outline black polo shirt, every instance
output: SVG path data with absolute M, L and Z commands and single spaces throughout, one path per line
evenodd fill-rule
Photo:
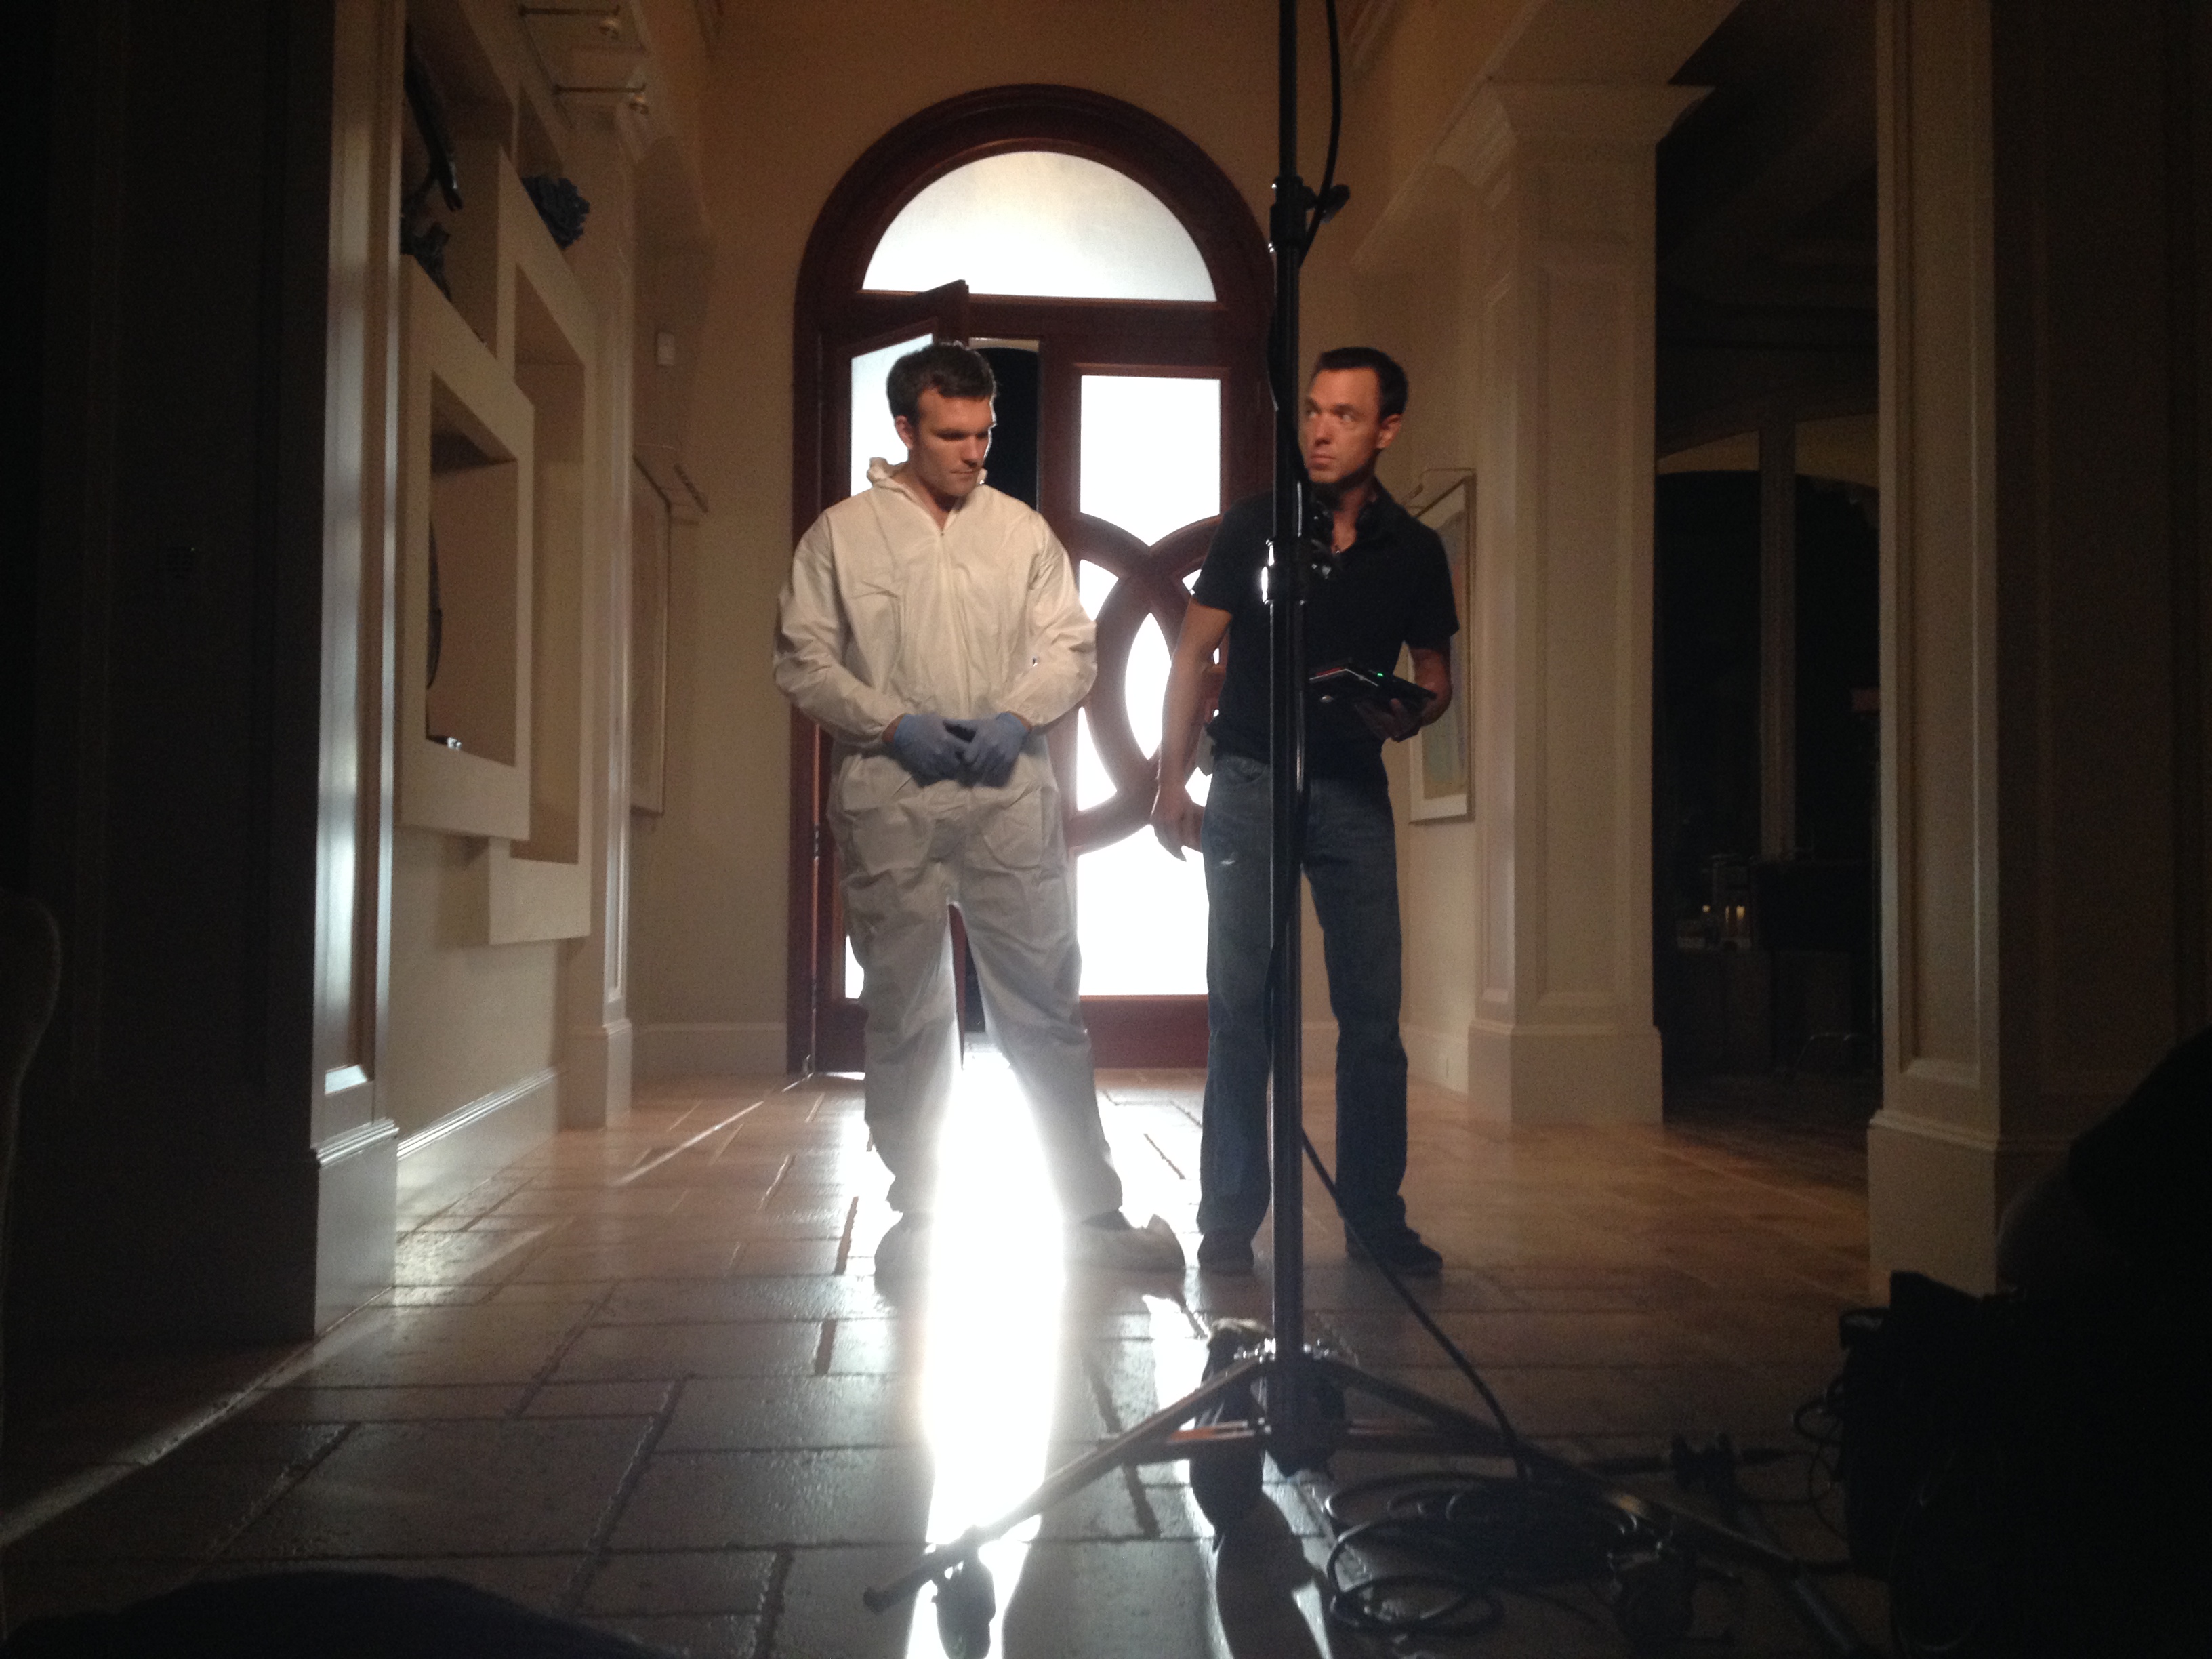
M 1447 557 L 1440 537 L 1409 514 L 1377 484 L 1357 520 L 1354 539 L 1304 606 L 1308 671 L 1343 663 L 1387 672 L 1395 668 L 1402 645 L 1442 652 L 1460 627 Z M 1261 588 L 1273 518 L 1272 495 L 1262 494 L 1238 502 L 1223 516 L 1193 592 L 1197 603 L 1231 613 L 1225 679 L 1210 732 L 1218 749 L 1264 763 L 1270 758 L 1268 612 Z M 1382 741 L 1346 706 L 1315 701 L 1309 703 L 1307 770 L 1314 775 L 1382 781 Z

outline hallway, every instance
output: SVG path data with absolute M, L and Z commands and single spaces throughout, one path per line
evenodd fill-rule
M 865 1612 L 858 1591 L 904 1565 L 914 1545 L 996 1510 L 1054 1466 L 1194 1383 L 1212 1318 L 1264 1312 L 1266 1279 L 1071 1279 L 1018 1238 L 1050 1236 L 1018 1115 L 988 1060 L 973 1065 L 948 1166 L 972 1180 L 943 1201 L 935 1296 L 902 1309 L 878 1292 L 867 1253 L 888 1222 L 854 1083 L 836 1079 L 653 1085 L 628 1120 L 599 1133 L 563 1133 L 441 1212 L 407 1217 L 396 1290 L 312 1346 L 149 1372 L 51 1378 L 9 1425 L 6 1578 L 10 1621 L 143 1596 L 198 1576 L 321 1564 L 450 1575 L 695 1656 L 847 1656 L 939 1652 L 927 1605 L 912 1626 Z M 1865 1298 L 1865 1198 L 1852 1153 L 1753 1125 L 1719 1145 L 1698 1129 L 1584 1127 L 1489 1133 L 1465 1125 L 1452 1097 L 1416 1085 L 1410 1206 L 1451 1266 L 1423 1297 L 1490 1379 L 1522 1431 L 1577 1455 L 1644 1452 L 1727 1428 L 1745 1445 L 1792 1445 L 1788 1413 L 1834 1371 L 1836 1311 Z M 1217 1545 L 1176 1468 L 1100 1484 L 997 1555 L 1001 1653 L 1137 1656 L 1369 1651 L 1323 1624 L 1310 1574 L 1283 1571 L 1291 1532 L 1323 1559 L 1318 1489 L 1270 1486 L 1279 1515 Z M 1160 1211 L 1192 1242 L 1199 1078 L 1121 1072 L 1101 1079 L 1133 1215 Z M 1455 1401 L 1466 1394 L 1372 1273 L 1346 1266 L 1334 1230 L 1311 1226 L 1314 1326 L 1370 1365 Z M 1466 1651 L 1613 1655 L 1626 1650 L 1595 1593 L 1574 1592 L 1565 1608 L 1511 1597 L 1504 1625 Z M 1812 1652 L 1770 1589 L 1700 1596 L 1701 1630 L 1732 1620 L 1741 1654 Z M 21 1536 L 39 1493 L 73 1477 L 85 1492 L 235 1392 L 235 1410 L 172 1452 Z M 1863 1632 L 1882 1629 L 1878 1592 L 1850 1579 L 1837 1583 Z M 1836 1546 L 1796 1510 L 1772 1515 L 1797 1547 L 1825 1556 Z M 1802 1457 L 1759 1476 L 1777 1498 L 1803 1491 Z M 1326 1147 L 1327 1088 L 1317 1084 L 1312 1118 Z

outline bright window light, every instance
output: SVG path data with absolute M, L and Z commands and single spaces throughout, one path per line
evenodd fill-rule
M 869 290 L 919 293 L 960 279 L 975 293 L 1083 298 L 1209 301 L 1217 297 L 1202 256 L 1189 234 L 1163 202 L 1126 173 L 1085 158 L 1050 151 L 1024 151 L 988 157 L 959 167 L 925 188 L 898 214 L 878 246 L 862 283 Z
M 1086 374 L 1080 382 L 1079 510 L 1119 525 L 1148 544 L 1185 525 L 1221 510 L 1220 382 L 1210 377 Z M 1194 850 L 1177 862 L 1147 830 L 1141 830 L 1117 842 L 1084 854 L 1077 867 L 1078 921 L 1085 994 L 1202 994 L 1205 991 L 1206 908 L 1202 865 Z M 1156 622 L 1147 619 L 1133 641 L 1126 680 L 1128 719 L 1141 750 L 1157 754 L 1170 648 Z M 1086 713 L 1078 726 L 1077 805 L 1085 809 L 1110 799 L 1114 788 L 1093 741 Z M 1109 573 L 1086 561 L 1078 571 L 1082 601 L 1095 617 L 1114 586 Z M 1192 781 L 1193 798 L 1204 800 L 1204 775 Z
M 1125 374 L 1082 376 L 1080 386 L 1079 510 L 1117 524 L 1149 545 L 1179 527 L 1221 511 L 1221 381 L 1212 377 Z
M 871 458 L 883 458 L 896 465 L 906 459 L 906 448 L 898 436 L 888 407 L 886 385 L 889 370 L 897 358 L 930 343 L 933 336 L 927 333 L 853 357 L 851 361 L 850 401 L 850 494 L 858 495 L 868 488 L 867 470 Z
M 1142 830 L 1109 846 L 1085 852 L 1077 865 L 1078 923 L 1085 994 L 1203 994 L 1206 989 L 1206 902 L 1202 864 L 1194 849 L 1179 862 L 1166 854 L 1149 830 Z M 1146 619 L 1132 644 L 1125 683 L 1129 724 L 1142 752 L 1157 754 L 1170 648 L 1156 620 Z M 1093 739 L 1087 710 L 1078 720 L 1076 805 L 1087 809 L 1111 799 L 1115 788 Z M 1188 483 L 1170 496 L 1162 514 L 1176 514 L 1169 529 L 1218 511 L 1218 459 L 1204 476 L 1215 480 L 1210 497 Z M 1086 560 L 1079 566 L 1079 592 L 1087 611 L 1096 617 L 1115 584 L 1111 573 Z M 1084 469 L 1083 510 L 1105 515 L 1091 489 L 1092 467 Z M 1202 803 L 1208 779 L 1198 773 L 1189 781 L 1192 797 Z M 1085 461 L 1092 454 L 1085 422 Z

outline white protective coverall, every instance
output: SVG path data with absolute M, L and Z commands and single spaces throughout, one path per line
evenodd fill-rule
M 933 1200 L 936 1146 L 958 1059 L 948 904 L 960 906 L 991 1030 L 1030 1100 L 1063 1212 L 1073 1220 L 1120 1208 L 1121 1191 L 1098 1115 L 1090 1044 L 1078 1010 L 1079 969 L 1068 860 L 1043 728 L 1077 706 L 1095 679 L 1095 637 L 1065 550 L 1038 513 L 981 483 L 951 511 L 943 528 L 880 458 L 870 463 L 870 489 L 828 508 L 800 539 L 781 601 L 774 675 L 781 690 L 836 739 L 828 816 L 841 854 L 847 925 L 864 975 L 866 1115 L 877 1148 L 892 1173 L 891 1207 L 926 1212 Z M 984 720 L 1010 710 L 1034 727 L 1004 787 L 918 781 L 881 740 L 900 715 L 927 711 L 952 720 Z

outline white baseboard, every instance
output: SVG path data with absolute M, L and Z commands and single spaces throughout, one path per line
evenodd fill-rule
M 321 1332 L 390 1287 L 394 1279 L 398 1127 L 388 1119 L 378 1119 L 331 1138 L 314 1149 L 318 1181 L 315 1331 Z
M 398 1224 L 404 1230 L 437 1212 L 559 1129 L 560 1072 L 548 1067 L 468 1103 L 398 1142 Z
M 1468 1089 L 1466 1040 L 1463 1030 L 1449 1034 L 1436 1029 L 1410 1024 L 1401 1026 L 1401 1037 L 1407 1052 L 1410 1076 L 1462 1095 Z
M 623 1019 L 611 1023 L 570 1028 L 563 1049 L 562 1127 L 574 1129 L 602 1128 L 627 1116 L 630 1108 L 633 1076 L 635 1031 L 630 1021 Z
M 638 1076 L 650 1080 L 694 1076 L 780 1076 L 786 1072 L 785 1025 L 781 1021 L 748 1023 L 637 1024 L 635 1027 Z

